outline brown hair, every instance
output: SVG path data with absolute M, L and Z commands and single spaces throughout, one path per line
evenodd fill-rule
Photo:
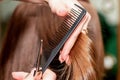
M 49 56 L 50 55 L 45 53 L 49 53 L 50 50 L 47 50 L 47 46 L 49 46 L 50 40 L 54 40 L 54 36 L 55 32 L 59 29 L 59 26 L 63 20 L 59 17 L 52 13 L 50 9 L 47 4 L 38 5 L 21 3 L 23 4 L 18 5 L 13 14 L 11 18 L 5 40 L 0 57 L 0 69 L 1 67 L 0 74 L 0 78 L 1 80 L 5 80 L 12 79 L 11 75 L 11 72 L 16 71 L 30 71 L 36 59 L 37 53 L 38 42 L 41 37 L 44 41 L 44 45 L 43 50 L 44 48 L 45 57 Z M 95 17 L 91 19 L 91 20 L 88 26 L 88 34 L 81 33 L 78 38 L 73 48 L 70 53 L 70 58 L 72 62 L 69 66 L 64 63 L 60 64 L 57 58 L 57 56 L 51 64 L 50 67 L 57 75 L 57 80 L 77 80 L 81 79 L 86 80 L 99 80 L 102 78 L 101 75 L 103 71 L 103 48 L 101 34 L 100 27 L 97 15 L 93 8 L 92 9 L 91 5 L 85 2 L 81 2 L 92 16 L 94 15 Z M 57 66 L 52 66 L 55 65 Z

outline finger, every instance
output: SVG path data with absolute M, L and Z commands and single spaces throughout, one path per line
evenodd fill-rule
M 87 14 L 87 19 L 84 25 L 83 24 L 83 28 L 82 32 L 86 32 L 84 31 L 87 30 L 88 24 L 89 23 L 91 19 L 91 16 L 87 11 L 86 16 Z
M 66 42 L 67 43 L 65 43 L 60 55 L 63 61 L 64 60 L 65 62 L 65 60 L 69 54 L 70 51 L 74 44 L 76 40 L 78 35 L 79 35 L 79 33 L 81 30 L 84 23 L 82 23 L 86 21 L 84 19 L 80 24 L 79 26 L 78 24 L 78 26 L 75 30 L 70 37 Z
M 70 57 L 69 55 L 68 55 L 65 61 L 67 65 L 70 65 L 71 64 Z
M 65 16 L 70 12 L 71 8 L 74 8 L 76 6 L 73 4 L 80 4 L 78 5 L 83 6 L 76 0 L 58 0 L 58 4 L 54 5 L 54 9 L 57 14 L 57 15 L 61 16 Z
M 34 75 L 33 77 L 34 72 L 36 69 L 35 68 L 33 69 L 32 70 L 29 74 L 30 75 L 25 76 L 24 79 L 25 80 L 34 80 Z
M 24 72 L 12 72 L 12 77 L 15 79 L 19 80 L 23 80 L 26 75 L 28 75 L 28 73 Z
M 66 7 L 62 6 L 63 7 L 59 7 L 56 11 L 56 14 L 60 16 L 64 16 L 68 14 L 68 11 Z
M 49 69 L 48 69 L 44 72 L 43 76 L 43 80 L 56 80 L 56 74 L 52 71 Z
M 53 12 L 60 16 L 65 16 L 67 14 L 67 10 L 64 2 L 66 1 L 60 0 L 49 0 L 48 2 L 50 7 L 51 7 L 52 12 Z
M 42 80 L 42 72 L 39 72 L 35 75 L 34 80 Z
M 60 63 L 63 63 L 65 61 L 67 65 L 70 65 L 71 64 L 70 57 L 69 55 L 66 55 L 66 59 L 65 60 L 63 56 L 62 58 L 62 51 L 60 51 L 59 59 Z
M 65 61 L 66 59 L 69 56 L 70 51 L 72 48 L 78 36 L 80 33 L 84 25 L 86 26 L 86 25 L 88 25 L 89 21 L 88 18 L 90 16 L 86 15 L 72 34 L 69 39 L 67 40 L 60 54 L 60 56 L 59 56 L 60 58 L 59 58 L 60 62 L 62 62 Z M 88 21 L 87 20 L 88 20 Z M 87 22 L 86 22 L 87 21 Z

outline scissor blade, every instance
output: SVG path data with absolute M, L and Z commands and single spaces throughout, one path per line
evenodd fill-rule
M 41 40 L 39 44 L 38 50 L 38 54 L 35 67 L 36 69 L 33 76 L 35 76 L 36 73 L 41 71 L 41 62 L 43 51 L 43 40 Z

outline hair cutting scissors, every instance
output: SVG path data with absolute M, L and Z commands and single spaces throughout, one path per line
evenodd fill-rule
M 42 71 L 41 63 L 43 51 L 43 40 L 41 40 L 38 48 L 40 48 L 38 50 L 38 54 L 37 59 L 35 65 L 35 70 L 33 76 L 35 76 L 41 73 Z

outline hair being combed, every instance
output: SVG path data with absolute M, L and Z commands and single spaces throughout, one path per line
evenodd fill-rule
M 47 46 L 49 46 L 50 40 L 54 40 L 54 36 L 53 36 L 55 33 L 59 28 L 59 26 L 63 20 L 59 17 L 52 13 L 48 5 L 44 4 L 42 5 L 38 5 L 22 3 L 18 6 L 17 7 L 12 16 L 11 19 L 8 30 L 2 50 L 0 58 L 0 68 L 3 68 L 3 70 L 0 70 L 0 78 L 1 80 L 5 80 L 12 79 L 12 77 L 10 74 L 14 71 L 30 71 L 33 66 L 36 59 L 38 46 L 37 45 L 39 39 L 42 38 L 44 41 L 44 45 L 43 47 L 46 59 L 50 55 L 48 54 L 49 50 L 47 50 Z M 95 49 L 94 44 L 90 36 L 87 35 L 91 35 L 88 30 L 88 34 L 81 33 L 78 38 L 75 44 L 70 53 L 71 65 L 66 65 L 65 63 L 61 64 L 59 62 L 57 56 L 54 60 L 55 63 L 53 63 L 50 65 L 51 70 L 53 70 L 57 75 L 57 80 L 99 80 L 98 77 L 100 78 L 98 69 L 99 69 L 97 61 L 98 54 Z M 55 68 L 57 67 L 54 68 L 54 66 L 57 66 L 59 67 Z M 55 65 L 53 66 L 52 65 L 53 64 Z M 26 59 L 27 57 L 27 61 Z
M 71 63 L 70 65 L 66 65 L 60 69 L 52 70 L 54 71 L 58 74 L 56 75 L 59 75 L 57 79 L 58 80 L 97 80 L 98 74 L 96 73 L 98 73 L 96 64 L 95 59 L 95 55 L 96 57 L 94 47 L 92 40 L 88 37 L 88 35 L 84 33 L 81 33 L 78 38 L 75 44 L 70 53 L 70 59 Z M 54 65 L 56 64 L 51 64 Z
M 70 54 L 72 60 L 73 72 L 74 73 L 73 76 L 74 77 L 73 80 L 81 80 L 79 79 L 84 80 L 97 80 L 98 75 L 97 74 L 97 68 L 95 60 L 95 55 L 96 57 L 95 53 L 95 50 L 93 44 L 93 43 L 89 37 L 87 37 L 89 36 L 83 33 L 82 32 L 79 36 L 77 41 L 74 47 L 73 48 L 73 49 Z M 83 75 L 81 76 L 78 75 Z M 80 77 L 77 77 L 78 76 Z

